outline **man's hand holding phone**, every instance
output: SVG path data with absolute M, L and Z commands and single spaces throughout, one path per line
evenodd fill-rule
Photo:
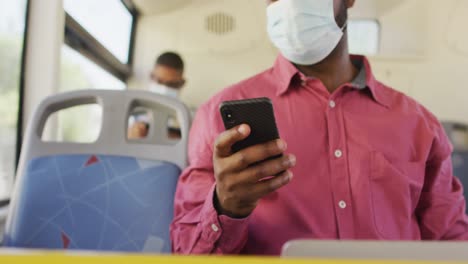
M 296 158 L 292 155 L 281 155 L 285 152 L 287 145 L 283 140 L 279 139 L 256 145 L 246 148 L 234 153 L 232 151 L 232 147 L 235 143 L 246 139 L 252 131 L 248 125 L 243 124 L 239 126 L 232 128 L 220 134 L 215 142 L 213 160 L 214 170 L 216 181 L 215 206 L 219 213 L 234 218 L 244 218 L 251 214 L 260 199 L 282 187 L 290 182 L 293 176 L 292 172 L 289 169 L 293 168 L 296 164 Z M 274 159 L 268 159 L 272 157 L 278 157 Z

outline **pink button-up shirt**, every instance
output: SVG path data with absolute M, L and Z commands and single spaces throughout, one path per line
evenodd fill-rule
M 189 166 L 180 177 L 175 200 L 175 218 L 171 228 L 174 252 L 180 253 L 257 254 L 279 254 L 284 243 L 293 239 L 332 239 L 439 240 L 468 239 L 468 219 L 465 213 L 465 200 L 460 182 L 452 175 L 451 146 L 439 122 L 431 113 L 412 99 L 386 86 L 375 79 L 366 58 L 356 56 L 352 58 L 361 68 L 360 73 L 352 83 L 344 84 L 331 94 L 318 79 L 304 77 L 285 57 L 279 56 L 274 66 L 264 72 L 220 92 L 200 108 L 193 123 L 189 145 Z M 280 136 L 288 143 L 288 152 L 297 156 L 297 165 L 293 170 L 294 178 L 288 185 L 261 200 L 252 214 L 247 219 L 234 219 L 218 214 L 212 205 L 215 182 L 212 161 L 214 139 L 224 130 L 219 111 L 219 104 L 226 100 L 235 100 L 268 96 L 273 102 Z

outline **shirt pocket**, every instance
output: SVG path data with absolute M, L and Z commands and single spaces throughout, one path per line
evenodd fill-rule
M 425 162 L 415 162 L 394 160 L 390 161 L 381 152 L 374 152 L 371 157 L 370 192 L 374 218 L 375 225 L 377 230 L 384 239 L 407 239 L 411 237 L 416 221 L 414 212 L 418 204 L 424 182 L 425 170 Z

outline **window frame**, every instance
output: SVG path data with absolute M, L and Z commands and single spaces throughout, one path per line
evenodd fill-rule
M 27 54 L 28 34 L 29 30 L 30 10 L 31 3 L 30 5 L 31 0 L 26 0 L 25 20 L 25 24 L 23 34 L 23 38 L 21 60 L 20 70 L 19 91 L 18 109 L 17 118 L 16 144 L 15 163 L 15 174 L 14 178 L 15 178 L 18 165 L 19 161 L 23 138 L 23 133 L 22 133 L 24 126 L 23 118 L 24 112 L 25 83 L 26 60 Z
M 132 23 L 131 27 L 129 48 L 128 55 L 128 63 L 123 63 L 102 44 L 70 15 L 65 11 L 65 26 L 64 43 L 82 55 L 89 59 L 126 84 L 131 75 L 133 64 L 133 57 L 135 44 L 137 25 L 140 14 L 136 8 L 132 0 L 121 0 L 122 3 L 126 8 L 132 17 Z
M 131 68 L 133 67 L 134 53 L 136 38 L 137 29 L 138 23 L 140 17 L 140 13 L 133 2 L 133 0 L 121 0 L 124 5 L 133 17 L 133 21 L 131 29 L 131 33 L 129 49 L 128 60 L 128 64 Z

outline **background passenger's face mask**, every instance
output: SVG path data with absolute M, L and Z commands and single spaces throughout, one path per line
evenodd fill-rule
M 335 20 L 333 0 L 280 0 L 269 5 L 267 9 L 268 25 L 268 32 L 270 39 L 275 46 L 279 49 L 283 56 L 293 63 L 301 65 L 313 65 L 325 59 L 335 48 L 343 36 L 343 29 L 345 25 L 340 29 Z
M 165 85 L 159 84 L 160 83 L 151 82 L 149 89 L 150 91 L 163 95 L 173 98 L 177 99 L 179 96 L 179 91 L 176 90 Z

